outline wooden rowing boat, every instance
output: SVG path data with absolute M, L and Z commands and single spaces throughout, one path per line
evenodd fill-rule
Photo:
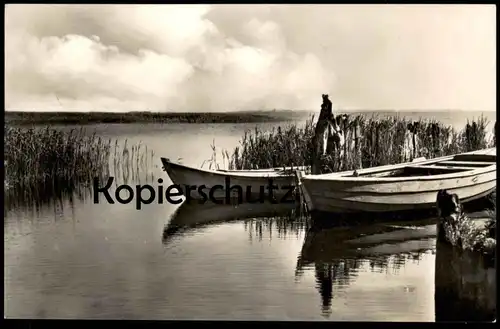
M 186 186 L 192 186 L 191 198 L 196 199 L 203 198 L 197 190 L 200 186 L 204 185 L 203 191 L 207 196 L 212 189 L 214 199 L 224 199 L 228 191 L 231 198 L 237 197 L 239 192 L 236 188 L 231 189 L 232 186 L 240 186 L 242 190 L 244 200 L 248 190 L 252 197 L 260 196 L 262 189 L 267 201 L 269 195 L 268 186 L 271 182 L 277 188 L 273 190 L 273 196 L 282 199 L 295 185 L 295 174 L 294 170 L 299 169 L 304 170 L 304 167 L 292 168 L 293 167 L 252 170 L 207 170 L 195 168 L 175 163 L 166 158 L 161 157 L 163 168 L 168 174 L 173 183 L 182 187 L 184 196 L 186 193 Z
M 484 197 L 494 191 L 496 187 L 496 148 L 437 158 L 429 160 L 370 168 L 361 170 L 317 175 L 306 175 L 301 178 L 301 191 L 310 211 L 315 211 L 331 213 L 377 213 L 434 208 L 438 191 L 444 189 L 457 194 L 463 203 Z

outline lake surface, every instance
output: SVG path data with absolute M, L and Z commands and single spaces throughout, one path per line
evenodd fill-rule
M 266 213 L 258 209 L 248 210 L 249 214 L 229 207 L 222 208 L 216 215 L 218 222 L 171 233 L 168 228 L 171 220 L 199 219 L 200 224 L 212 219 L 202 207 L 195 208 L 168 204 L 150 204 L 137 211 L 133 203 L 127 205 L 100 203 L 94 205 L 91 194 L 83 193 L 64 197 L 36 207 L 11 207 L 4 210 L 4 308 L 6 317 L 29 318 L 168 319 L 305 320 L 431 321 L 435 319 L 434 291 L 435 243 L 431 225 L 423 222 L 415 238 L 415 229 L 400 230 L 399 238 L 392 240 L 394 228 L 384 225 L 361 232 L 330 230 L 318 232 L 301 219 L 288 219 L 291 209 L 283 209 L 274 218 L 262 218 Z M 152 167 L 134 179 L 154 185 L 159 177 L 163 178 L 165 187 L 172 182 L 161 170 L 160 156 L 176 159 L 182 158 L 182 163 L 198 167 L 212 156 L 211 144 L 215 141 L 218 158 L 222 149 L 232 150 L 237 145 L 245 130 L 254 128 L 256 124 L 114 124 L 86 126 L 87 131 L 96 131 L 98 136 L 125 141 L 130 145 L 141 142 L 155 153 Z M 446 124 L 463 125 L 467 118 L 451 114 L 437 114 Z M 364 245 L 356 239 L 372 235 L 373 241 Z M 274 124 L 258 124 L 263 129 L 271 129 Z M 70 129 L 76 126 L 64 126 L 59 129 Z

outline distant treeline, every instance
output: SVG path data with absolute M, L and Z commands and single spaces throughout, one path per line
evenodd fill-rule
M 5 122 L 8 124 L 21 125 L 44 124 L 86 124 L 109 123 L 245 123 L 268 122 L 277 122 L 307 116 L 307 112 L 284 111 L 263 111 L 243 112 L 209 113 L 156 112 L 48 112 L 15 112 L 5 111 Z

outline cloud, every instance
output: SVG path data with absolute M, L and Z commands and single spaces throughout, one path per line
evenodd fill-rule
M 495 109 L 496 76 L 495 11 L 494 6 L 437 6 L 251 5 L 7 5 L 6 10 L 5 57 L 6 109 L 77 110 L 227 111 L 272 108 L 317 109 L 321 93 L 329 93 L 334 102 L 343 107 L 408 109 L 431 108 Z

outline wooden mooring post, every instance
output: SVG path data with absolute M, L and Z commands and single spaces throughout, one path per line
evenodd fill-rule
M 304 172 L 301 170 L 295 170 L 295 186 L 297 193 L 299 197 L 296 201 L 300 203 L 301 211 L 304 213 L 309 213 L 309 208 L 308 204 L 310 204 L 310 200 L 309 196 L 306 191 L 303 187 L 301 179 L 302 179 Z

